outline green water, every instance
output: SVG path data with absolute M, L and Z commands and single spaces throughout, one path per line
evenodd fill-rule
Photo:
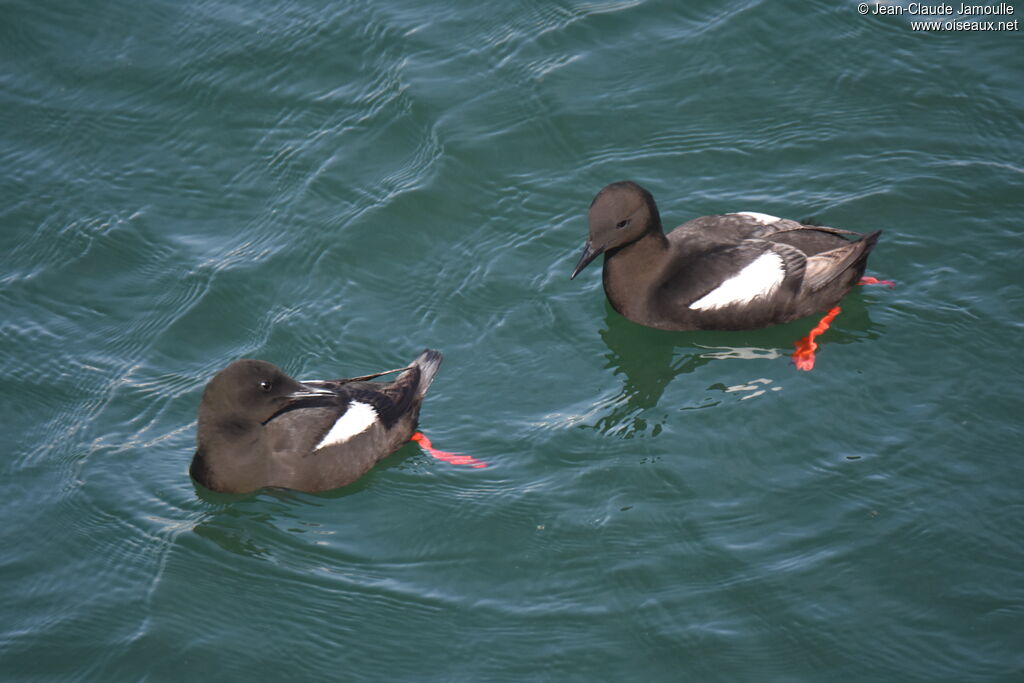
M 1024 676 L 1024 431 L 1022 427 L 1024 295 L 1024 47 L 1021 31 L 912 31 L 911 16 L 863 16 L 849 2 L 280 2 L 6 3 L 0 8 L 0 358 L 3 376 L 0 680 L 749 681 L 1015 681 Z M 797 372 L 787 356 L 814 320 L 741 333 L 663 333 L 626 322 L 605 304 L 597 264 L 570 283 L 594 192 L 625 177 L 651 189 L 669 226 L 699 215 L 748 209 L 883 235 L 867 271 L 898 286 L 856 288 L 822 343 L 814 371 Z M 450 466 L 409 444 L 353 486 L 324 496 L 274 491 L 242 498 L 201 495 L 188 478 L 198 399 L 206 380 L 236 357 L 262 357 L 305 379 L 362 374 L 402 364 L 427 345 L 444 351 L 445 363 L 424 407 L 421 426 L 437 446 L 486 460 L 488 469 Z

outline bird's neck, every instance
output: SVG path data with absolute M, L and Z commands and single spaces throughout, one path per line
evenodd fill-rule
M 606 294 L 613 307 L 621 314 L 632 319 L 642 319 L 646 317 L 649 297 L 659 282 L 668 257 L 669 249 L 668 240 L 660 229 L 652 229 L 637 240 L 605 254 L 603 270 L 603 283 Z
M 192 476 L 205 486 L 214 490 L 232 492 L 223 482 L 237 483 L 239 491 L 259 488 L 266 477 L 267 460 L 260 437 L 265 428 L 258 423 L 238 416 L 229 415 L 216 420 L 216 429 L 201 419 L 198 427 L 197 446 L 191 469 Z

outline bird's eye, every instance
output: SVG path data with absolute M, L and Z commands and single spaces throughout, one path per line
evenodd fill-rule
M 625 228 L 630 223 L 630 219 L 624 219 L 616 224 L 616 228 L 619 229 Z
M 269 392 L 272 388 L 271 381 L 263 380 L 259 382 L 260 389 L 264 392 Z

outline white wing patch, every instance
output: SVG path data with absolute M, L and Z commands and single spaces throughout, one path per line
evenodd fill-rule
M 766 297 L 773 293 L 782 282 L 786 274 L 782 257 L 771 251 L 764 253 L 733 276 L 725 280 L 716 288 L 688 306 L 693 310 L 707 310 L 724 307 L 735 304 L 747 303 L 759 297 Z
M 378 419 L 378 414 L 372 405 L 357 401 L 352 401 L 345 412 L 339 418 L 327 433 L 315 447 L 313 451 L 330 446 L 340 444 L 365 431 Z
M 743 212 L 737 212 L 732 215 L 746 216 L 753 219 L 763 225 L 767 225 L 775 223 L 783 219 L 782 218 L 762 213 L 745 211 Z

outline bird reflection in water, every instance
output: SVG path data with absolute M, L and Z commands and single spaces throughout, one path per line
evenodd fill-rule
M 762 397 L 781 391 L 783 387 L 777 379 L 764 378 L 765 366 L 761 363 L 750 377 L 737 377 L 731 364 L 722 381 L 705 385 L 704 391 L 694 390 L 685 404 L 657 407 L 667 387 L 677 376 L 690 374 L 715 361 L 772 361 L 778 363 L 781 372 L 797 374 L 790 355 L 793 337 L 802 335 L 813 321 L 803 320 L 761 330 L 730 332 L 715 331 L 671 332 L 648 328 L 627 321 L 606 304 L 605 324 L 600 334 L 607 348 L 605 367 L 612 369 L 613 376 L 623 375 L 621 391 L 596 408 L 597 419 L 587 427 L 608 435 L 630 438 L 646 434 L 657 436 L 675 411 L 701 410 L 715 407 L 730 399 L 741 401 Z M 828 331 L 827 345 L 831 347 L 877 338 L 879 332 L 869 319 L 863 303 L 854 301 L 854 305 L 848 305 L 842 327 L 833 327 Z M 817 371 L 828 371 L 826 365 Z

